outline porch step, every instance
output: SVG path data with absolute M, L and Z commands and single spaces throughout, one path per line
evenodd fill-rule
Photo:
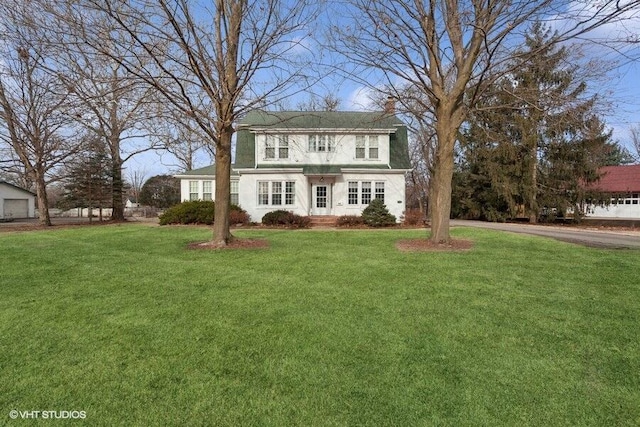
M 311 223 L 311 227 L 335 227 L 337 218 L 337 216 L 324 216 L 312 215 L 311 217 L 310 215 Z

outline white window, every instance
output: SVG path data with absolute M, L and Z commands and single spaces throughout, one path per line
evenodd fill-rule
M 295 181 L 260 181 L 258 184 L 258 205 L 269 206 L 283 206 L 283 193 L 284 195 L 284 205 L 295 205 Z
M 384 204 L 385 198 L 385 183 L 383 182 L 376 182 L 375 185 L 375 198 L 380 199 Z
M 356 159 L 364 159 L 365 157 L 366 148 L 365 136 L 359 135 L 357 136 L 356 137 Z
M 348 183 L 347 204 L 353 206 L 365 206 L 369 204 L 373 198 L 379 198 L 384 204 L 385 190 L 385 182 L 381 181 L 373 183 L 370 181 L 349 181 Z M 371 192 L 375 190 L 375 194 Z M 372 183 L 375 186 L 372 188 Z
M 189 199 L 190 201 L 194 201 L 199 199 L 199 182 L 197 181 L 189 181 Z
M 208 201 L 209 201 L 213 200 L 212 193 L 212 181 L 203 181 L 203 200 Z
M 361 204 L 364 205 L 368 205 L 371 201 L 371 182 L 362 182 L 361 185 Z
M 293 181 L 287 181 L 285 184 L 285 204 L 288 205 L 294 205 L 295 203 L 295 182 Z
M 348 182 L 348 205 L 358 205 L 358 182 L 356 181 L 352 181 Z
M 318 134 L 309 134 L 308 137 L 308 152 L 335 152 L 335 135 Z
M 372 159 L 378 159 L 378 137 L 379 136 L 375 135 L 373 136 L 369 136 L 369 158 Z
M 289 150 L 288 135 L 282 135 L 266 134 L 265 151 L 265 159 L 288 159 Z
M 271 183 L 271 204 L 275 206 L 283 205 L 282 204 L 282 183 L 278 181 Z
M 258 205 L 268 205 L 269 203 L 269 182 L 258 182 Z
M 238 181 L 231 181 L 230 184 L 230 202 L 233 204 L 238 205 L 239 203 L 239 192 Z
M 356 135 L 355 158 L 358 159 L 379 159 L 379 147 L 378 136 L 376 135 L 364 136 L 366 135 Z

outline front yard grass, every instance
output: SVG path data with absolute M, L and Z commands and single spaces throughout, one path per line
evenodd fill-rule
M 472 251 L 451 253 L 402 253 L 393 246 L 397 240 L 422 236 L 425 232 L 408 230 L 356 231 L 236 231 L 237 236 L 269 239 L 269 249 L 220 251 L 185 250 L 187 243 L 210 238 L 209 228 L 124 225 L 1 234 L 0 242 L 0 425 L 32 425 L 34 420 L 9 419 L 10 410 L 86 411 L 87 426 L 181 426 L 185 425 L 344 426 L 480 425 L 485 426 L 640 425 L 640 252 L 585 248 L 541 238 L 473 229 L 454 230 L 454 237 L 475 240 Z

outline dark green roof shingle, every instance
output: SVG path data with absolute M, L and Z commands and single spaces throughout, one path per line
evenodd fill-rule
M 324 111 L 316 112 L 286 111 L 280 112 L 258 111 L 252 111 L 244 119 L 239 122 L 239 128 L 245 127 L 264 128 L 262 127 L 301 129 L 392 129 L 401 124 L 401 121 L 394 115 L 390 115 L 380 112 L 347 112 L 343 111 L 329 112 Z

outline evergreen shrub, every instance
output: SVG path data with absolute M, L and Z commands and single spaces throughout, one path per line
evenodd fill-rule
M 373 227 L 382 227 L 394 225 L 396 224 L 396 219 L 394 215 L 390 214 L 385 204 L 379 199 L 377 198 L 372 200 L 368 206 L 363 211 L 362 216 L 366 225 Z
M 337 218 L 336 223 L 336 227 L 346 227 L 344 228 L 353 227 L 357 227 L 365 225 L 364 219 L 362 216 L 352 215 L 344 215 Z
M 168 209 L 159 217 L 160 221 L 160 225 L 175 224 L 201 224 L 210 225 L 214 223 L 215 202 L 211 201 L 199 201 L 186 201 L 178 204 Z M 230 224 L 237 224 L 241 223 L 245 224 L 249 222 L 249 216 L 243 209 L 236 205 L 230 204 Z
M 278 210 L 269 212 L 262 217 L 262 224 L 270 226 L 285 226 L 289 228 L 308 228 L 310 224 L 311 220 L 308 216 L 301 216 L 289 211 L 281 210 Z

